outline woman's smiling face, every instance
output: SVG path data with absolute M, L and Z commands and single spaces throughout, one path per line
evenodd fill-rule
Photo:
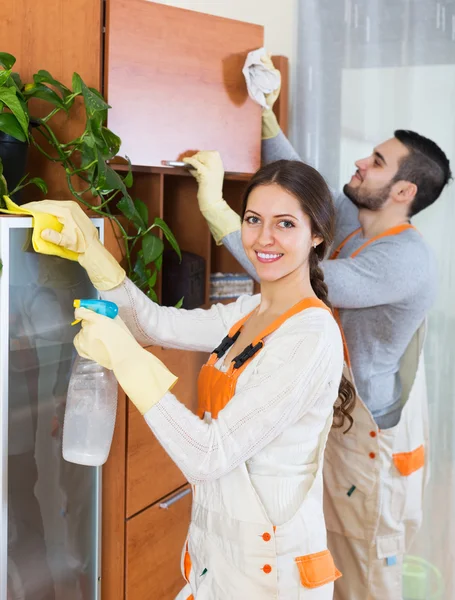
M 309 254 L 314 244 L 321 242 L 321 238 L 312 234 L 310 218 L 304 213 L 300 203 L 294 196 L 276 184 L 256 186 L 249 195 L 242 226 L 242 241 L 246 254 L 254 266 L 261 281 L 276 281 L 285 277 L 307 265 Z

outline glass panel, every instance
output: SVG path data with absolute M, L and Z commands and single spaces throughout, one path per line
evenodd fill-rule
M 8 537 L 7 578 L 8 600 L 95 600 L 97 584 L 98 534 L 98 470 L 69 463 L 62 459 L 62 426 L 69 375 L 75 351 L 72 342 L 76 330 L 69 325 L 73 319 L 72 299 L 94 297 L 95 292 L 82 268 L 77 264 L 58 258 L 36 254 L 31 247 L 29 229 L 10 229 L 9 389 L 8 446 Z

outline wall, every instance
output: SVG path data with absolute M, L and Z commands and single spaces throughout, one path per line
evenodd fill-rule
M 271 0 L 153 0 L 168 5 L 188 9 L 215 15 L 263 25 L 265 29 L 265 46 L 272 54 L 288 56 L 290 63 L 290 129 L 292 132 L 292 108 L 296 79 L 295 74 L 297 39 L 297 18 L 298 0 L 283 0 L 279 2 Z

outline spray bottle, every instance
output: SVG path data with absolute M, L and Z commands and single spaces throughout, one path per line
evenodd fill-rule
M 118 384 L 113 372 L 90 360 L 77 356 L 72 369 L 69 385 L 64 420 L 62 450 L 64 459 L 70 462 L 90 466 L 100 466 L 105 463 L 108 457 L 113 435 L 117 406 Z M 111 318 L 115 318 L 118 313 L 118 306 L 112 302 L 101 300 L 74 300 L 74 308 L 82 307 Z

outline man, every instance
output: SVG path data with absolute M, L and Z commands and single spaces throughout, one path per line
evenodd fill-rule
M 425 456 L 428 443 L 424 371 L 421 352 L 425 318 L 435 298 L 437 277 L 433 255 L 420 234 L 410 224 L 410 218 L 433 203 L 451 178 L 449 161 L 443 151 L 432 141 L 414 132 L 398 130 L 393 137 L 376 147 L 370 156 L 356 162 L 357 171 L 335 199 L 337 214 L 335 241 L 330 259 L 322 262 L 330 300 L 335 308 L 346 340 L 347 373 L 354 381 L 358 394 L 353 428 L 346 434 L 334 427 L 328 442 L 325 463 L 325 509 L 330 549 L 343 576 L 335 585 L 335 600 L 402 600 L 401 570 L 404 553 L 421 521 L 421 499 L 427 472 Z M 195 168 L 193 172 L 199 183 L 198 199 L 202 211 L 217 242 L 225 245 L 250 274 L 256 275 L 243 251 L 240 238 L 240 219 L 225 203 L 221 195 L 222 164 L 215 153 L 201 153 L 188 160 Z M 281 131 L 271 108 L 278 93 L 267 98 L 270 108 L 263 113 L 263 159 L 265 163 L 280 159 L 301 160 Z

